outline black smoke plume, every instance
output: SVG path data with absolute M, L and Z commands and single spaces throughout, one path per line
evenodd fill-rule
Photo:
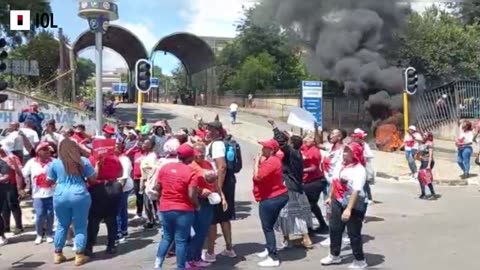
M 264 0 L 258 11 L 264 14 L 257 18 L 272 16 L 285 28 L 293 31 L 303 43 L 309 52 L 307 62 L 310 72 L 322 78 L 340 81 L 343 85 L 345 95 L 361 97 L 366 101 L 366 106 L 373 119 L 384 119 L 388 111 L 402 108 L 403 101 L 401 95 L 403 88 L 402 67 L 390 66 L 382 55 L 382 48 L 393 41 L 393 33 L 403 27 L 410 9 L 409 3 L 401 3 L 395 0 Z

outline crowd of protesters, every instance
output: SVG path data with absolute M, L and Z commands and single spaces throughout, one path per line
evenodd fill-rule
M 0 144 L 0 208 L 13 212 L 17 227 L 15 233 L 22 233 L 21 212 L 18 200 L 31 194 L 35 211 L 36 244 L 53 243 L 55 248 L 54 263 L 59 264 L 68 261 L 63 252 L 69 234 L 74 234 L 75 265 L 83 265 L 93 255 L 100 224 L 103 220 L 107 228 L 107 254 L 116 254 L 118 245 L 128 239 L 128 197 L 134 195 L 137 218 L 145 220 L 144 230 L 161 228 L 162 238 L 156 255 L 155 268 L 162 268 L 167 255 L 176 255 L 177 268 L 207 267 L 216 262 L 215 243 L 219 224 L 227 247 L 219 254 L 233 259 L 237 256 L 233 247 L 231 221 L 235 219 L 235 197 L 236 173 L 243 169 L 240 146 L 224 128 L 218 117 L 209 124 L 200 119 L 196 129 L 183 128 L 174 133 L 167 121 L 160 120 L 151 125 L 144 119 L 138 129 L 134 123 L 122 123 L 117 126 L 104 125 L 102 137 L 88 134 L 84 125 L 80 124 L 58 133 L 55 121 L 48 121 L 43 131 L 38 132 L 38 123 L 44 119 L 36 103 L 22 113 L 23 128 L 19 123 L 11 123 L 9 133 Z M 261 151 L 255 159 L 252 177 L 254 199 L 259 202 L 259 215 L 266 242 L 265 250 L 257 255 L 262 258 L 259 267 L 275 267 L 280 265 L 275 235 L 275 231 L 283 234 L 283 246 L 300 245 L 307 249 L 314 247 L 310 235 L 316 233 L 330 235 L 321 245 L 330 247 L 330 255 L 320 261 L 325 265 L 341 263 L 340 253 L 342 244 L 350 244 L 354 254 L 353 268 L 366 268 L 361 233 L 368 204 L 373 201 L 369 184 L 373 183 L 375 174 L 371 162 L 373 156 L 365 140 L 366 133 L 358 128 L 352 133 L 350 143 L 344 144 L 348 133 L 339 129 L 332 130 L 325 143 L 317 127 L 303 137 L 280 130 L 273 121 L 268 121 L 273 130 L 273 138 L 260 142 Z M 112 155 L 100 157 L 93 155 L 95 140 L 115 139 L 115 149 Z M 0 245 L 8 243 L 3 233 L 9 231 L 9 220 L 0 220 Z M 431 145 L 424 153 L 426 167 L 433 167 Z M 322 213 L 319 203 L 323 193 L 328 213 Z M 314 229 L 312 214 L 320 226 Z M 204 244 L 208 248 L 202 252 Z

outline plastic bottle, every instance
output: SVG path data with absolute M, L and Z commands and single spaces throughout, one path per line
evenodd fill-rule
M 227 156 L 227 161 L 232 162 L 235 160 L 235 152 L 232 146 L 229 146 L 227 151 L 226 158 Z

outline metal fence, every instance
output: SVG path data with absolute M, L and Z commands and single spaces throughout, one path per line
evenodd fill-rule
M 480 81 L 455 81 L 448 84 L 424 91 L 422 94 L 412 100 L 411 105 L 411 112 L 412 120 L 421 130 L 430 131 L 445 125 L 456 123 L 462 119 L 478 119 L 480 116 Z

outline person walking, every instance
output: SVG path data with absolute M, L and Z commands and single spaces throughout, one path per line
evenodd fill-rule
M 51 154 L 53 150 L 48 142 L 42 142 L 36 148 L 36 157 L 31 159 L 27 162 L 22 170 L 24 179 L 31 183 L 30 185 L 32 189 L 33 206 L 35 211 L 35 227 L 37 235 L 35 240 L 35 244 L 41 244 L 43 240 L 43 234 L 46 233 L 46 243 L 54 243 L 53 232 L 54 214 L 53 207 L 54 183 L 47 181 L 46 169 L 53 161 Z
M 229 109 L 230 107 L 230 113 L 231 123 L 234 124 L 236 123 L 237 116 L 238 110 L 238 105 L 236 101 L 233 101 L 230 106 Z
M 123 243 L 128 235 L 128 196 L 132 193 L 133 187 L 132 170 L 133 170 L 131 161 L 124 153 L 124 145 L 120 143 L 117 143 L 115 149 L 115 154 L 119 159 L 122 166 L 122 176 L 118 180 L 121 184 L 123 188 L 123 192 L 117 217 L 117 240 Z
M 374 184 L 375 172 L 373 166 L 373 160 L 374 156 L 369 145 L 365 140 L 368 134 L 361 129 L 356 128 L 351 136 L 352 141 L 356 142 L 362 145 L 364 149 L 364 155 L 366 162 L 366 166 L 367 180 L 364 188 L 369 204 L 373 204 L 373 198 L 370 185 Z
M 265 141 L 259 143 L 262 147 L 261 153 L 255 160 L 253 182 L 253 193 L 256 201 L 259 202 L 259 214 L 262 228 L 266 241 L 265 250 L 256 256 L 265 259 L 257 264 L 260 267 L 278 267 L 280 263 L 277 252 L 276 240 L 274 231 L 274 227 L 282 209 L 283 209 L 289 200 L 288 189 L 283 183 L 283 173 L 281 159 L 275 154 L 279 151 L 280 146 L 276 140 L 272 139 Z
M 470 177 L 470 166 L 471 156 L 473 152 L 473 148 L 472 147 L 474 135 L 473 130 L 472 123 L 469 121 L 465 121 L 462 125 L 462 131 L 459 136 L 456 142 L 457 149 L 457 163 L 461 169 L 463 173 L 461 176 L 461 179 L 466 179 Z
M 332 211 L 330 219 L 330 254 L 321 260 L 321 265 L 329 265 L 341 263 L 342 259 L 340 255 L 342 244 L 342 235 L 347 227 L 348 235 L 351 244 L 354 260 L 348 268 L 365 268 L 368 266 L 364 256 L 361 232 L 366 210 L 364 187 L 366 180 L 366 171 L 365 166 L 366 162 L 363 153 L 364 149 L 360 143 L 352 142 L 344 148 L 343 155 L 343 165 L 338 175 L 333 179 L 331 191 L 326 203 L 331 206 Z
M 162 268 L 166 256 L 173 241 L 175 241 L 177 268 L 184 269 L 187 263 L 188 242 L 194 218 L 194 210 L 199 208 L 198 195 L 198 180 L 193 172 L 193 169 L 188 165 L 193 161 L 194 155 L 194 150 L 189 144 L 184 144 L 177 148 L 178 157 L 180 162 L 176 163 L 170 163 L 163 166 L 158 173 L 158 188 L 161 195 L 159 205 L 159 209 L 162 222 L 163 236 L 159 246 L 154 266 L 155 269 Z
M 421 162 L 419 177 L 419 180 L 421 192 L 420 199 L 434 200 L 438 198 L 434 190 L 433 183 L 433 177 L 432 170 L 435 164 L 434 157 L 434 140 L 432 132 L 426 132 L 423 137 L 424 137 L 424 141 L 420 148 Z M 426 196 L 425 190 L 425 186 L 428 186 L 430 192 L 430 196 Z
M 47 180 L 55 182 L 56 184 L 53 200 L 55 215 L 58 220 L 58 224 L 54 240 L 55 252 L 54 263 L 59 264 L 64 262 L 68 259 L 63 255 L 63 249 L 65 245 L 68 230 L 73 221 L 74 226 L 76 254 L 75 257 L 75 265 L 78 266 L 85 264 L 89 258 L 84 254 L 85 250 L 87 234 L 87 225 L 88 215 L 91 203 L 91 198 L 86 186 L 85 178 L 90 184 L 95 182 L 98 170 L 95 169 L 87 158 L 81 156 L 81 150 L 77 143 L 71 139 L 65 138 L 60 142 L 58 154 L 59 159 L 53 161 L 47 169 Z
M 412 125 L 408 127 L 408 130 L 404 138 L 404 146 L 406 159 L 413 179 L 417 179 L 417 173 L 418 171 L 416 162 L 415 158 L 419 148 L 419 142 L 423 141 L 421 134 L 417 131 L 416 127 Z
M 89 184 L 89 189 L 91 197 L 91 205 L 88 217 L 87 238 L 87 242 L 85 252 L 87 256 L 93 256 L 93 247 L 96 243 L 100 224 L 103 220 L 107 227 L 107 246 L 106 253 L 111 255 L 117 252 L 115 244 L 117 236 L 117 223 L 116 219 L 118 214 L 123 193 L 123 188 L 121 184 L 118 180 L 122 175 L 123 166 L 117 156 L 94 157 L 93 154 L 90 158 L 91 164 L 96 164 L 97 178 L 95 182 Z

